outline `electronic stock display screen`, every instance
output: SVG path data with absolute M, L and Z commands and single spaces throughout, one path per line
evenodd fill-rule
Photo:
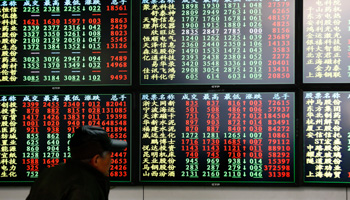
M 350 27 L 350 14 L 348 9 L 350 5 L 350 2 L 345 0 L 330 1 L 326 0 L 304 0 L 303 14 L 304 18 L 303 29 L 303 69 L 304 73 L 303 78 L 304 83 L 350 83 L 350 65 L 348 64 L 350 60 Z
M 34 86 L 79 85 L 91 86 L 96 85 L 131 85 L 131 79 L 131 0 L 19 0 L 0 1 L 1 29 L 1 63 L 0 82 L 1 86 L 26 85 Z
M 187 84 L 199 85 L 222 84 L 294 84 L 295 6 L 295 0 L 180 0 L 160 0 L 156 1 L 148 0 L 141 0 L 141 17 L 140 58 L 141 62 L 140 73 L 141 84 L 172 84 L 176 85 Z
M 303 148 L 304 152 L 304 170 L 303 178 L 305 183 L 343 183 L 349 184 L 350 182 L 349 158 L 350 154 L 350 125 L 349 127 L 350 114 L 349 110 L 350 104 L 350 91 L 304 91 L 304 136 L 304 144 Z
M 99 126 L 105 129 L 111 138 L 128 141 L 128 146 L 124 151 L 112 153 L 112 161 L 109 175 L 111 182 L 131 182 L 131 94 L 75 94 L 55 95 L 51 94 L 49 95 L 0 95 L 0 136 L 1 147 L 0 152 L 1 156 L 0 161 L 0 184 L 28 184 L 36 179 L 44 168 L 52 167 L 70 158 L 69 141 L 76 129 L 83 125 L 88 125 Z
M 295 114 L 294 93 L 290 92 L 264 93 L 255 93 L 155 93 L 151 94 L 141 93 L 140 134 L 140 183 L 166 183 L 173 184 L 178 182 L 183 183 L 234 183 L 295 183 L 295 131 L 294 126 Z

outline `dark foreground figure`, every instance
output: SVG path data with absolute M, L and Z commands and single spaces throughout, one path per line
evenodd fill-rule
M 62 163 L 52 168 L 45 169 L 33 185 L 29 194 L 26 200 L 108 200 L 109 188 L 109 181 L 108 177 L 111 160 L 111 152 L 122 151 L 127 147 L 127 143 L 125 141 L 113 140 L 109 138 L 105 130 L 99 127 L 88 126 L 84 126 L 77 129 L 70 142 L 71 154 L 71 158 L 66 164 Z

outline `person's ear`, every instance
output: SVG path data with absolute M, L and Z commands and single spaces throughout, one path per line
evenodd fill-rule
M 96 166 L 98 166 L 98 164 L 100 156 L 101 155 L 97 154 L 92 158 L 91 157 L 90 164 L 95 167 Z

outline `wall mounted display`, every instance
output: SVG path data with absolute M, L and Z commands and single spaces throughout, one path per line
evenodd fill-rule
M 140 182 L 145 183 L 180 184 L 207 183 L 229 184 L 236 183 L 295 183 L 295 131 L 294 127 L 295 121 L 294 92 L 272 92 L 264 93 L 252 92 L 250 93 L 167 93 L 141 94 L 140 135 Z
M 348 8 L 350 5 L 349 1 L 341 0 L 334 1 L 322 0 L 304 0 L 303 15 L 303 48 L 303 61 L 303 83 L 350 83 L 350 68 L 349 64 L 350 58 L 349 25 L 350 16 Z
M 121 0 L 86 1 L 72 0 L 61 1 L 57 0 L 45 0 L 41 1 L 33 0 L 17 1 L 12 0 L 8 1 L 1 1 L 0 7 L 1 21 L 1 64 L 0 82 L 1 86 L 66 86 L 131 85 L 131 1 Z
M 304 141 L 304 170 L 303 178 L 305 183 L 350 183 L 350 174 L 349 165 L 347 157 L 350 156 L 349 150 L 350 144 L 350 129 L 349 124 L 350 114 L 349 110 L 350 102 L 350 92 L 338 91 L 310 91 L 304 92 L 304 121 L 304 135 L 303 133 Z
M 294 84 L 295 20 L 295 0 L 286 0 L 282 1 L 268 0 L 253 1 L 247 0 L 205 0 L 201 1 L 191 0 L 176 1 L 174 0 L 160 1 L 142 0 L 141 5 L 141 12 L 140 21 L 141 25 L 140 48 L 140 74 L 141 84 L 148 85 L 158 84 L 177 85 L 203 85 L 256 84 Z
M 83 125 L 90 125 L 103 127 L 108 133 L 111 138 L 128 141 L 128 146 L 124 151 L 116 153 L 112 152 L 112 162 L 110 172 L 111 183 L 116 183 L 121 182 L 126 183 L 131 181 L 131 107 L 131 94 L 63 94 L 31 95 L 4 95 L 0 96 L 0 136 L 1 148 L 0 152 L 1 156 L 0 161 L 1 168 L 0 173 L 0 184 L 27 184 L 34 181 L 45 167 L 52 167 L 62 162 L 66 162 L 70 157 L 69 141 L 77 128 Z

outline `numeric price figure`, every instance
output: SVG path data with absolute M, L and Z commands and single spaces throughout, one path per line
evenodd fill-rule
M 102 108 L 102 113 L 105 118 L 106 119 L 102 119 L 101 125 L 106 131 L 109 135 L 109 137 L 121 140 L 128 140 L 128 118 L 127 120 L 128 106 L 126 101 L 121 101 L 117 100 L 115 101 L 107 101 Z M 112 161 L 110 169 L 110 177 L 128 177 L 128 168 L 129 164 L 127 161 L 127 152 L 126 148 L 123 152 L 119 152 L 113 153 L 112 157 Z
M 92 16 L 90 16 L 87 20 L 87 43 L 87 49 L 91 50 L 92 54 L 92 55 L 88 57 L 88 61 L 87 66 L 89 67 L 91 75 L 88 76 L 88 80 L 94 82 L 101 82 L 101 45 L 101 30 L 102 32 L 101 25 L 101 10 L 100 6 L 95 5 L 97 6 L 88 6 L 89 11 L 93 11 Z
M 58 101 L 51 101 L 54 100 L 49 97 L 50 96 L 46 96 L 44 97 L 48 100 L 43 102 L 43 107 L 46 111 L 43 115 L 43 126 L 46 127 L 47 138 L 46 139 L 46 150 L 43 154 L 43 164 L 47 167 L 52 167 L 56 165 L 60 162 L 60 129 L 59 131 L 60 125 L 60 106 Z
M 128 80 L 128 77 L 126 73 L 128 72 L 128 68 L 127 70 L 128 64 L 128 56 L 110 56 L 110 60 L 111 61 L 107 62 L 107 68 L 117 68 L 118 70 L 118 74 L 114 75 L 115 74 L 110 75 L 110 80 Z
M 61 11 L 59 2 L 51 2 L 46 0 L 44 3 L 43 8 L 43 12 L 46 13 L 54 14 L 56 13 L 60 13 Z
M 206 152 L 207 157 L 207 161 L 206 170 L 203 171 L 202 177 L 215 178 L 220 178 L 220 139 L 219 135 L 220 131 L 219 132 L 220 122 L 220 109 L 219 100 L 207 100 L 206 102 L 207 110 L 206 125 L 207 132 L 203 134 L 203 138 L 202 142 L 203 146 L 203 152 Z
M 63 24 L 64 22 L 63 29 L 63 39 L 64 49 L 69 50 L 76 51 L 80 51 L 83 49 L 85 49 L 85 45 L 83 43 L 85 39 L 84 40 L 85 32 L 82 30 L 85 30 L 85 19 L 83 18 L 75 18 L 71 17 L 73 18 L 67 18 L 63 19 Z
M 23 19 L 23 50 L 32 51 L 39 51 L 40 49 L 40 25 L 39 18 L 31 18 L 27 17 L 30 19 Z
M 63 11 L 69 13 L 80 13 L 86 10 L 85 6 L 81 6 L 80 2 L 79 1 L 73 2 L 66 1 L 64 5 L 64 7 Z
M 88 49 L 95 51 L 100 51 L 101 49 L 101 17 L 92 17 L 88 19 Z M 100 16 L 102 14 L 95 14 L 96 16 Z
M 248 9 L 244 17 L 247 22 L 243 22 L 249 27 L 249 34 L 244 37 L 248 39 L 247 48 L 248 46 L 247 56 L 244 57 L 248 59 L 247 63 L 249 66 L 249 79 L 254 80 L 262 80 L 263 62 L 263 50 L 262 35 L 263 31 L 262 22 L 262 2 L 252 2 L 247 4 Z
M 128 64 L 129 62 L 130 52 L 128 51 L 129 47 L 130 40 L 128 39 L 130 35 L 129 32 L 130 28 L 129 26 L 130 22 L 128 18 L 129 18 L 129 7 L 126 5 L 107 5 L 107 11 L 109 16 L 114 16 L 110 18 L 110 29 L 109 33 L 110 37 L 110 41 L 106 43 L 106 48 L 114 53 L 110 55 L 110 59 L 107 63 L 107 68 L 111 68 L 110 80 L 120 81 L 124 81 L 128 80 L 129 68 Z
M 181 52 L 181 59 L 182 64 L 181 73 L 185 74 L 186 80 L 198 80 L 199 66 L 199 12 L 199 8 L 198 3 L 183 3 L 181 13 L 181 27 L 182 25 L 181 34 L 182 47 Z
M 29 75 L 23 76 L 23 82 L 40 82 L 40 78 L 38 74 L 40 71 L 40 66 L 39 55 L 41 38 L 40 37 L 40 21 L 39 23 L 40 15 L 40 10 L 39 6 L 38 1 L 34 2 L 26 1 L 23 4 L 23 22 L 22 26 L 23 34 L 22 40 L 23 44 L 23 50 L 28 54 L 30 54 L 30 56 L 23 57 L 23 69 L 28 70 L 28 74 L 33 74 Z
M 85 5 L 81 5 L 80 1 L 71 1 L 73 2 L 66 1 L 64 7 L 64 16 L 62 20 L 63 26 L 63 50 L 69 50 L 67 54 L 64 56 L 63 65 L 66 71 L 66 75 L 63 76 L 63 81 L 68 82 L 81 82 L 85 81 L 88 77 L 81 75 L 87 72 L 80 73 L 85 70 L 85 64 L 86 58 L 80 55 L 87 55 L 86 51 L 82 54 L 82 52 L 88 48 L 86 45 L 88 34 L 87 36 L 88 20 L 85 16 L 86 16 L 88 12 Z
M 223 176 L 231 178 L 242 178 L 242 139 L 241 135 L 242 127 L 242 108 L 240 100 L 229 100 L 228 103 L 228 131 L 224 135 L 224 152 L 227 152 L 228 158 L 227 163 L 228 161 L 227 168 L 224 172 Z
M 67 70 L 68 70 L 68 74 L 63 76 L 63 81 L 68 82 L 80 82 L 85 80 L 85 76 L 84 75 L 80 75 L 81 70 L 85 68 L 85 60 L 86 60 L 84 56 L 64 56 L 63 59 L 63 68 Z M 69 74 L 69 69 L 72 73 L 73 74 Z
M 79 82 L 84 81 L 86 77 L 84 75 L 80 75 L 82 70 L 85 68 L 85 57 L 80 55 L 82 50 L 86 49 L 85 42 L 86 31 L 85 33 L 86 25 L 86 19 L 80 16 L 85 10 L 85 6 L 81 6 L 79 1 L 74 1 L 72 2 L 66 1 L 64 6 L 62 22 L 63 26 L 63 50 L 69 50 L 67 54 L 63 58 L 63 67 L 66 72 L 64 76 L 62 81 L 67 82 Z
M 99 74 L 97 74 L 101 72 L 101 56 L 100 56 L 96 54 L 95 56 L 89 56 L 88 59 L 88 66 L 90 70 L 91 68 L 93 75 L 89 75 L 89 81 L 101 81 L 101 75 Z
M 61 70 L 60 56 L 61 44 L 61 29 L 60 10 L 59 3 L 56 2 L 51 4 L 51 2 L 45 1 L 44 3 L 42 15 L 42 28 L 41 26 L 42 34 L 42 48 L 40 53 L 44 55 L 41 59 L 43 69 L 41 73 L 43 78 L 43 82 L 47 83 L 60 82 L 61 80 L 60 74 Z
M 22 163 L 26 168 L 27 173 L 27 177 L 32 178 L 36 178 L 38 177 L 39 169 L 39 113 L 40 103 L 37 101 L 32 101 L 28 100 L 30 101 L 23 101 L 22 106 L 22 108 L 25 112 L 22 119 L 23 127 L 25 128 L 27 137 L 25 150 L 23 153 L 23 156 Z
M 65 97 L 66 101 L 63 101 L 62 111 L 63 117 L 63 121 L 66 125 L 68 129 L 63 132 L 68 134 L 66 135 L 67 141 L 67 149 L 63 154 L 63 159 L 66 160 L 66 159 L 71 157 L 70 150 L 69 142 L 72 136 L 79 127 L 84 125 L 85 116 L 84 114 L 85 110 L 84 105 L 85 107 L 85 102 L 82 102 L 79 98 L 75 97 L 75 98 L 68 95 L 68 96 Z
M 185 152 L 185 169 L 181 173 L 181 177 L 195 178 L 199 178 L 199 139 L 198 126 L 199 128 L 198 119 L 198 100 L 186 100 L 185 105 L 186 103 L 186 111 L 185 130 L 182 134 L 181 141 L 181 151 Z
M 249 100 L 249 133 L 249 159 L 249 172 L 249 177 L 254 178 L 263 178 L 262 174 L 263 170 L 263 152 L 262 148 L 263 144 L 263 138 L 262 134 L 263 128 L 262 122 L 263 118 L 262 104 L 262 100 Z
M 40 71 L 40 65 L 41 67 L 39 56 L 41 38 L 40 37 L 40 22 L 39 5 L 35 6 L 23 4 L 23 15 L 22 25 L 23 35 L 22 39 L 23 45 L 23 49 L 26 53 L 26 56 L 23 57 L 23 68 L 27 73 L 32 75 L 27 75 L 23 76 L 23 82 L 40 82 L 40 78 L 38 74 Z
M 268 60 L 268 79 L 287 79 L 291 78 L 290 66 L 291 54 L 290 56 L 291 43 L 291 39 L 290 30 L 291 26 L 290 21 L 290 8 L 291 6 L 289 1 L 284 2 L 268 2 L 268 8 L 271 9 L 271 13 L 268 17 L 268 20 L 270 20 L 272 27 L 271 33 L 268 36 L 268 46 L 272 48 L 273 51 L 272 56 Z
M 243 63 L 241 61 L 242 57 L 241 52 L 242 54 L 242 37 L 241 32 L 242 28 L 241 3 L 224 2 L 224 14 L 223 19 L 224 23 L 223 36 L 223 61 L 224 73 L 227 74 L 227 79 L 232 80 L 240 80 L 246 77 L 241 75 L 246 70 L 242 66 Z
M 42 40 L 43 45 L 43 49 L 46 50 L 55 51 L 59 51 L 60 49 L 60 42 L 61 44 L 60 36 L 61 36 L 60 32 L 61 26 L 60 28 L 61 22 L 62 21 L 58 18 L 50 18 L 46 19 L 43 19 L 43 42 Z
M 203 6 L 203 44 L 202 48 L 203 52 L 203 74 L 207 74 L 206 75 L 207 80 L 220 80 L 220 3 L 204 3 Z
M 101 113 L 102 111 L 101 106 L 102 108 L 101 101 L 98 99 L 94 100 L 89 100 L 87 103 L 88 107 L 87 113 L 88 119 L 88 125 L 93 126 L 100 126 L 102 125 L 101 120 Z
M 115 18 L 111 18 L 110 21 L 110 41 L 107 45 L 107 49 L 111 49 L 118 50 L 118 52 L 124 54 L 128 47 L 128 19 L 126 13 L 119 13 L 119 16 Z
M 60 72 L 61 67 L 60 66 L 60 57 L 58 56 L 47 56 L 43 57 L 43 68 L 44 70 L 48 70 L 50 73 L 51 74 Z M 46 82 L 58 82 L 61 80 L 59 75 L 44 75 L 43 77 L 43 81 Z
M 59 1 L 50 2 L 50 0 L 46 0 L 43 4 L 43 8 L 42 12 L 43 18 L 43 28 L 42 26 L 43 34 L 43 49 L 48 50 L 46 55 L 43 59 L 43 66 L 44 70 L 46 69 L 48 75 L 44 75 L 44 81 L 53 82 L 60 82 L 60 75 L 51 75 L 54 74 L 58 74 L 60 71 L 60 58 L 59 56 L 61 48 L 61 28 L 62 30 L 61 23 L 60 15 L 61 10 Z
M 264 165 L 264 171 L 268 172 L 268 177 L 277 178 L 291 178 L 291 155 L 292 151 L 291 144 L 292 146 L 291 137 L 290 107 L 290 100 L 281 100 L 269 100 L 268 102 L 269 104 L 268 111 L 265 117 L 268 122 L 268 164 Z

